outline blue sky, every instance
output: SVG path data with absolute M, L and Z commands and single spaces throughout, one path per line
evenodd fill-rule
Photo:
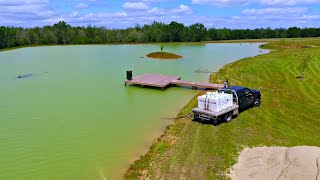
M 224 27 L 235 29 L 240 28 L 247 28 L 251 29 L 255 28 L 266 27 L 276 28 L 281 27 L 287 28 L 292 26 L 303 27 L 320 27 L 320 0 L 179 0 L 81 0 L 0 0 L 0 26 L 11 26 L 28 27 L 52 25 L 62 20 L 74 26 L 85 26 L 89 25 L 96 26 L 103 26 L 109 28 L 120 28 L 131 27 L 137 24 L 149 24 L 153 21 L 159 21 L 167 23 L 174 21 L 182 22 L 186 25 L 190 25 L 197 22 L 202 23 L 207 27 L 223 28 Z

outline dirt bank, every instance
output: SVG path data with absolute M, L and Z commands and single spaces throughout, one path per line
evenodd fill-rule
M 229 176 L 234 180 L 241 180 L 256 179 L 263 180 L 278 179 L 282 180 L 289 179 L 301 180 L 310 179 L 320 179 L 320 148 L 312 146 L 298 146 L 290 148 L 284 147 L 260 147 L 251 149 L 247 148 L 242 151 L 239 157 L 238 162 L 231 168 Z
M 147 54 L 146 56 L 150 58 L 160 59 L 169 60 L 176 60 L 182 58 L 182 56 L 171 53 L 165 52 L 155 52 L 153 53 Z

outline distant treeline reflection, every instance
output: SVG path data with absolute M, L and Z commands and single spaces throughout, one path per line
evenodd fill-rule
M 151 24 L 141 26 L 141 25 L 124 29 L 110 29 L 103 27 L 96 27 L 89 25 L 86 27 L 73 27 L 61 20 L 59 23 L 49 26 L 29 28 L 13 27 L 0 26 L 0 49 L 20 46 L 35 45 L 66 44 L 95 44 L 118 43 L 133 43 L 156 42 L 195 42 L 215 40 L 227 40 L 250 39 L 275 38 L 287 38 L 310 37 L 320 37 L 320 28 L 305 28 L 291 27 L 287 29 L 283 28 L 278 28 L 274 29 L 268 28 L 246 29 L 226 29 L 228 28 L 219 29 L 211 28 L 207 29 L 203 24 L 198 23 L 188 26 L 174 21 L 169 24 L 158 22 L 154 22 Z

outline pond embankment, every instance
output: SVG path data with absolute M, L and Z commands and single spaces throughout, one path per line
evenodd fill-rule
M 237 156 L 244 147 L 275 146 L 284 146 L 289 147 L 305 145 L 310 146 L 320 146 L 320 112 L 314 108 L 320 106 L 319 100 L 320 78 L 319 72 L 320 68 L 319 39 L 294 39 L 283 41 L 275 41 L 263 46 L 264 48 L 273 49 L 271 53 L 250 58 L 243 59 L 224 66 L 217 74 L 211 75 L 210 82 L 215 83 L 223 82 L 227 78 L 233 85 L 241 85 L 261 90 L 262 96 L 262 103 L 260 108 L 250 109 L 241 113 L 230 123 L 224 123 L 218 126 L 213 126 L 209 124 L 200 124 L 187 118 L 179 119 L 169 126 L 163 135 L 157 139 L 148 152 L 138 160 L 130 167 L 125 175 L 125 179 L 143 179 L 147 178 L 154 179 L 228 179 L 228 170 L 237 160 Z M 308 55 L 312 57 L 304 79 L 299 81 L 296 77 L 302 73 L 298 68 L 302 60 Z M 197 104 L 196 96 L 178 115 L 188 114 Z M 319 46 L 312 48 L 297 48 L 295 44 Z M 291 46 L 295 48 L 280 48 L 284 46 Z

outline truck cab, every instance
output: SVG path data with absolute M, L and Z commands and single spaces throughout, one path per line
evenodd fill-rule
M 232 93 L 234 101 L 239 101 L 234 103 L 237 103 L 239 106 L 239 110 L 243 109 L 250 106 L 254 106 L 256 107 L 260 106 L 261 100 L 261 96 L 260 91 L 251 89 L 241 86 L 229 86 L 231 87 L 227 87 L 217 90 L 220 92 L 228 93 Z

